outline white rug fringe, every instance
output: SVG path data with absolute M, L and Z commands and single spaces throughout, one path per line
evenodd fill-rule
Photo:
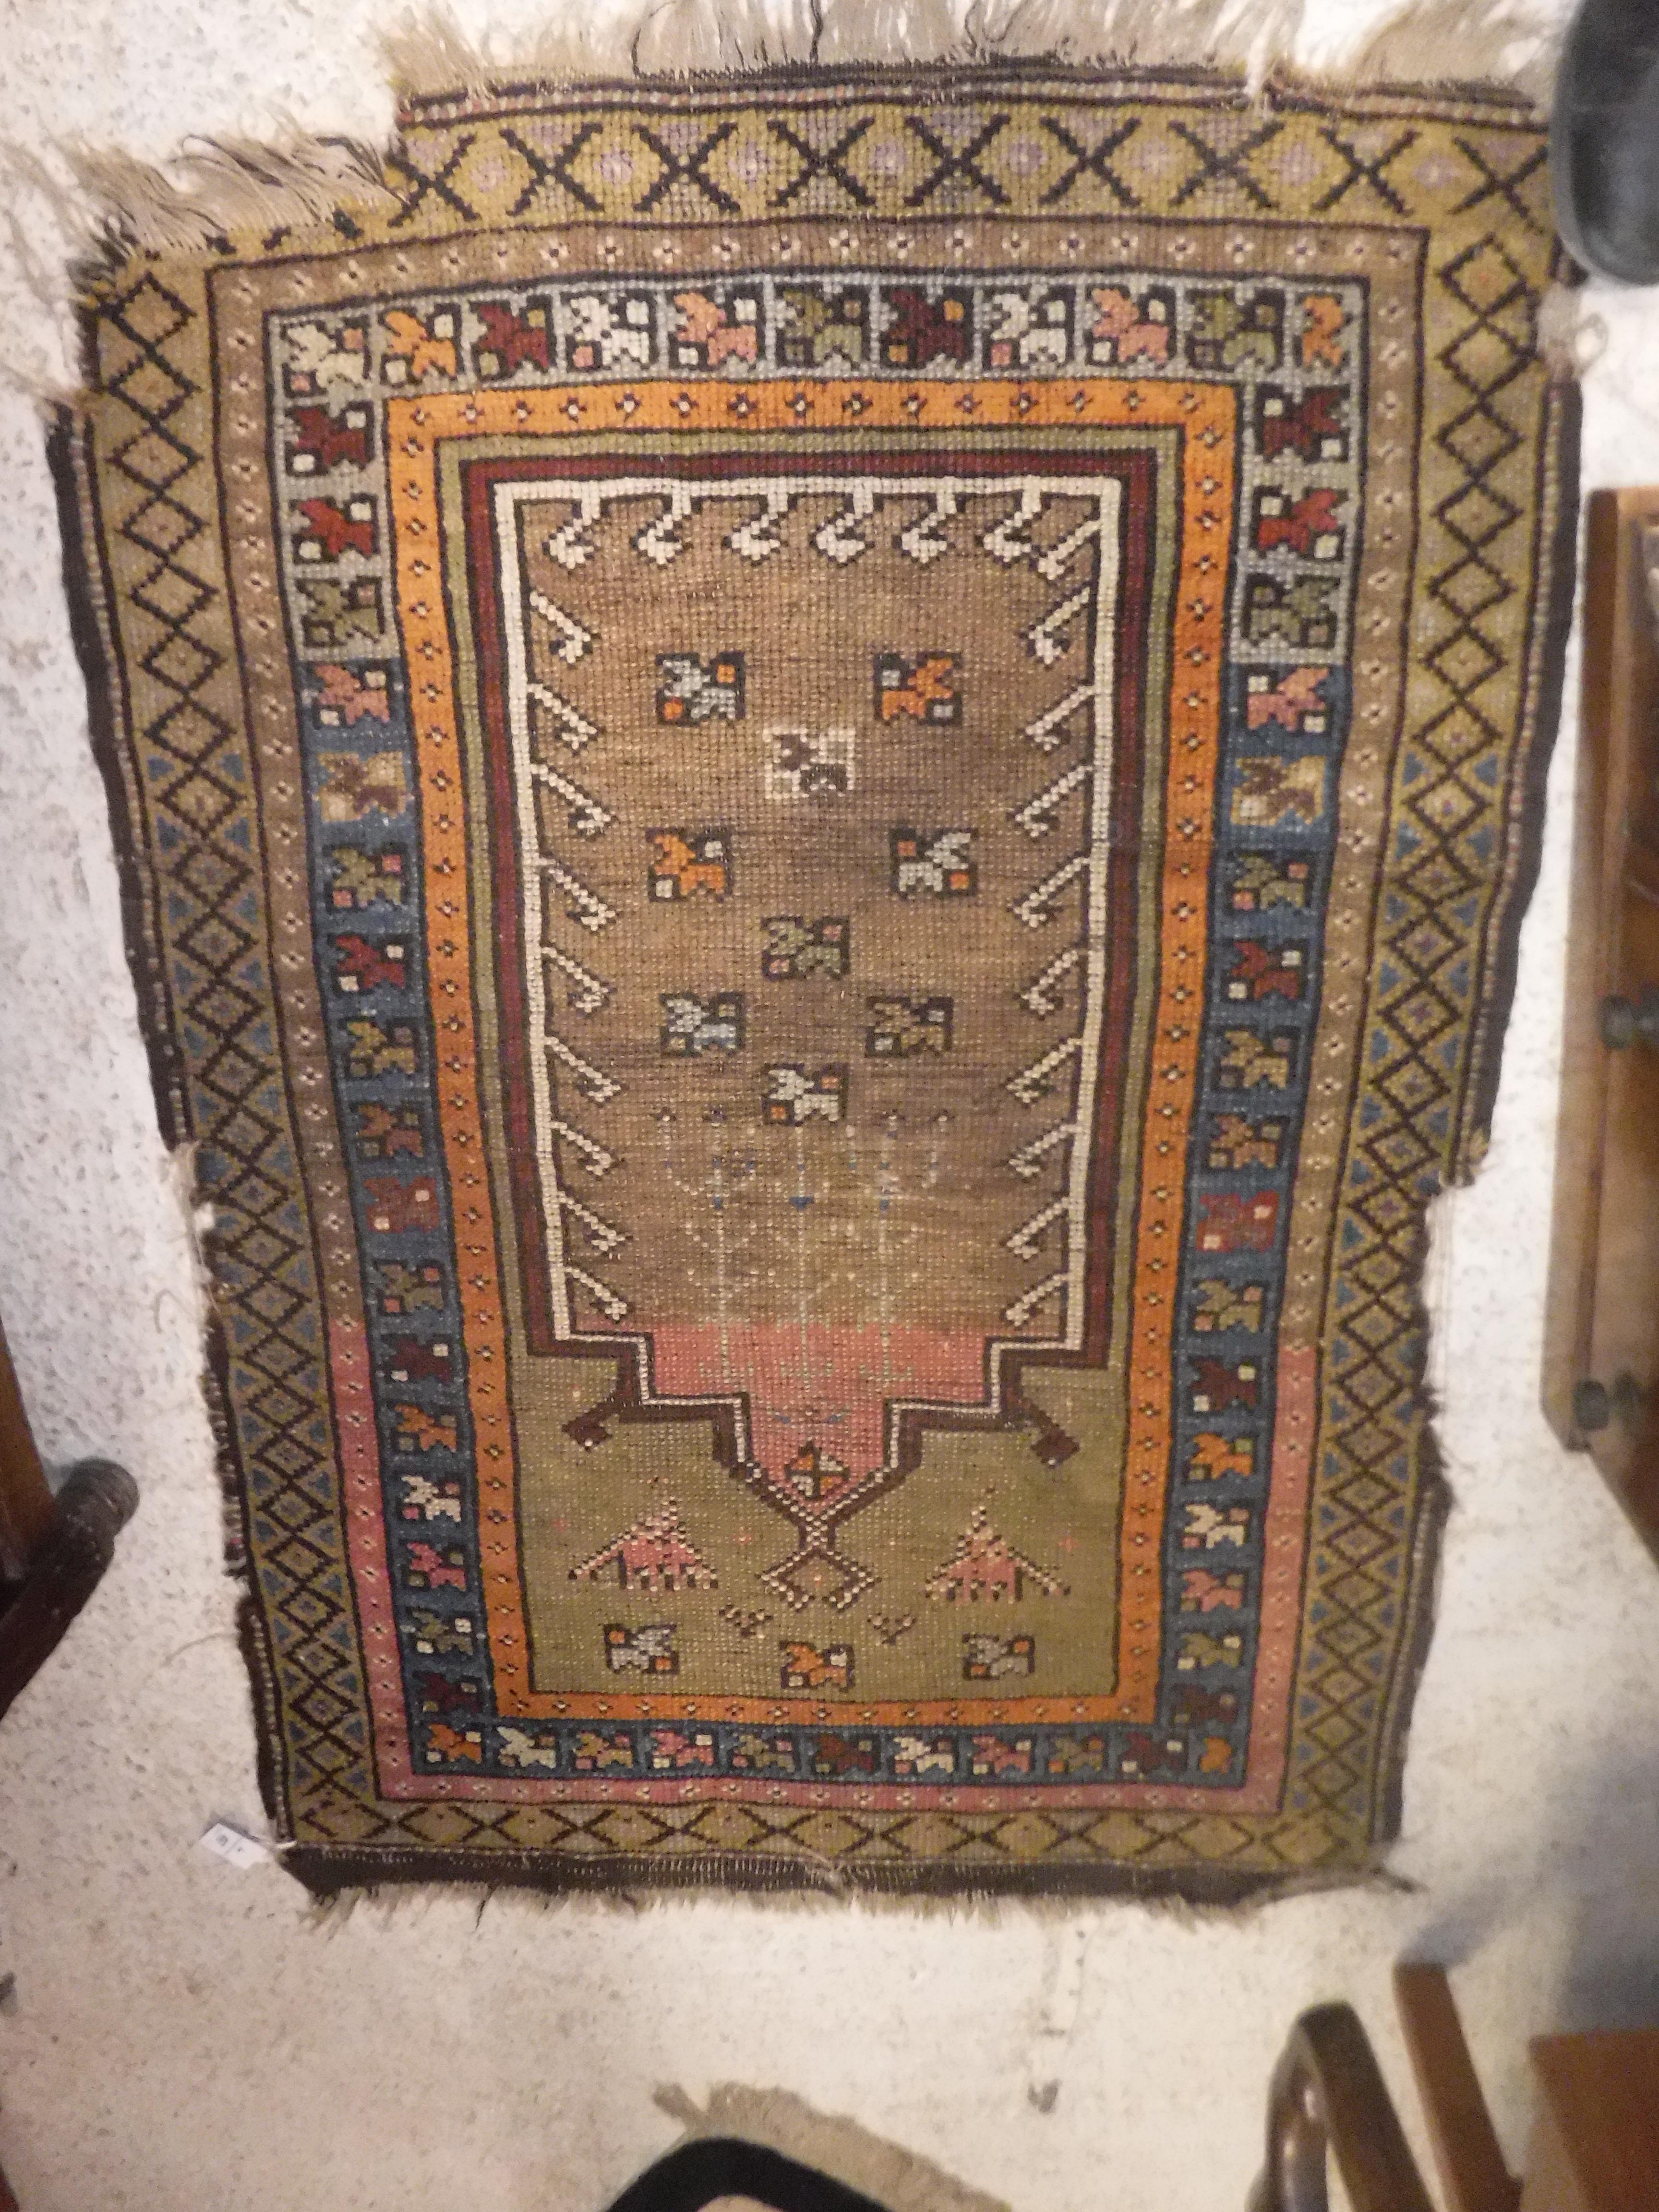
M 1565 18 L 1537 11 L 1529 0 L 1462 0 L 1449 7 L 1439 0 L 1402 0 L 1346 65 L 1339 65 L 1332 81 L 1358 85 L 1425 82 L 1429 83 L 1496 82 L 1514 87 L 1545 106 L 1550 99 Z
M 476 38 L 463 31 L 447 6 L 436 3 L 407 13 L 400 22 L 380 34 L 380 51 L 392 82 L 402 93 L 477 92 L 507 82 L 555 82 L 603 80 L 629 76 L 635 73 L 635 46 L 640 22 L 550 27 L 526 42 L 520 36 L 506 41 L 488 33 Z
M 757 0 L 658 0 L 646 13 L 633 41 L 635 65 L 641 75 L 735 74 L 809 61 L 817 26 L 805 0 L 785 0 L 781 8 Z
M 166 169 L 121 153 L 71 143 L 59 149 L 70 181 L 65 182 L 38 158 L 11 149 L 3 165 L 19 190 L 36 196 L 77 258 L 112 243 L 155 252 L 191 252 L 231 233 L 308 228 L 331 220 L 337 210 L 395 207 L 375 151 L 352 142 L 308 137 L 296 131 L 270 145 L 242 138 L 190 141 Z
M 441 3 L 410 16 L 383 42 L 395 83 L 407 95 L 428 96 L 506 82 L 569 82 L 597 77 L 738 74 L 779 66 L 916 65 L 1006 60 L 1241 69 L 1253 89 L 1278 69 L 1331 88 L 1497 82 L 1547 99 L 1561 27 L 1547 0 L 1405 0 L 1356 51 L 1310 64 L 1297 59 L 1306 0 L 651 0 L 629 20 L 573 32 L 553 32 L 528 49 L 489 37 L 470 39 Z
M 813 59 L 824 66 L 891 63 L 925 64 L 967 58 L 970 40 L 951 0 L 826 0 Z

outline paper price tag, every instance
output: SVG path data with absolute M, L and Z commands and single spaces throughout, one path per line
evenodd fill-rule
M 240 1869 L 248 1869 L 264 1862 L 270 1856 L 268 1848 L 264 1843 L 223 1822 L 216 1822 L 210 1826 L 198 1840 L 200 1847 L 222 1858 Z

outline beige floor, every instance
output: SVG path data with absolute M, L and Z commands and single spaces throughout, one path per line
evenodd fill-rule
M 198 1305 L 176 1182 L 156 1139 L 119 942 L 116 881 L 58 581 L 55 524 L 29 391 L 66 374 L 58 242 L 28 195 L 0 258 L 0 419 L 9 500 L 0 527 L 0 1293 L 42 1440 L 55 1456 L 108 1450 L 138 1474 L 145 1504 L 94 1607 L 0 1733 L 0 1972 L 16 1974 L 15 2005 L 0 2010 L 0 2151 L 29 2212 L 450 2212 L 596 2209 L 673 2130 L 649 2096 L 659 2081 L 775 2083 L 908 2144 L 1024 2212 L 1200 2212 L 1240 2205 L 1256 2157 L 1263 2080 L 1288 2021 L 1309 2001 L 1342 1994 L 1362 2008 L 1403 2091 L 1386 1974 L 1402 1951 L 1449 1957 L 1513 2153 L 1528 2117 L 1522 2039 L 1548 2024 L 1659 2014 L 1659 1581 L 1587 1468 L 1556 1450 L 1534 1407 L 1556 1060 L 1570 740 L 1562 747 L 1491 1160 L 1479 1184 L 1441 1209 L 1431 1277 L 1443 1439 L 1458 1504 L 1446 1545 L 1439 1628 L 1418 1708 L 1394 1886 L 1292 1901 L 1236 1919 L 1118 1905 L 1038 1917 L 684 1903 L 647 1911 L 421 1893 L 321 1918 L 274 1865 L 240 1873 L 195 1848 L 210 1817 L 261 1824 L 206 1422 L 194 1382 Z M 368 40 L 376 0 L 9 0 L 0 35 L 6 138 L 27 150 L 75 135 L 161 155 L 186 131 L 267 131 L 282 108 L 313 129 L 379 132 L 389 110 Z M 1587 383 L 1586 482 L 1659 480 L 1659 301 L 1596 292 L 1607 349 Z M 1320 0 L 1319 28 L 1336 37 L 1362 10 Z

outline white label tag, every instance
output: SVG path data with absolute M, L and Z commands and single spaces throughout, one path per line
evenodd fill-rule
M 264 1843 L 222 1822 L 216 1822 L 210 1826 L 198 1840 L 200 1847 L 219 1856 L 240 1869 L 246 1869 L 259 1864 L 270 1856 L 269 1849 Z

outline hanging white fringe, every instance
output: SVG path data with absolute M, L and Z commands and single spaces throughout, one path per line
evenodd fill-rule
M 738 73 L 811 60 L 815 27 L 813 14 L 800 0 L 660 0 L 645 14 L 634 40 L 635 64 L 642 76 Z
M 337 211 L 386 210 L 398 204 L 384 181 L 379 158 L 371 149 L 350 142 L 294 135 L 270 146 L 241 138 L 191 141 L 166 170 L 123 154 L 71 145 L 62 150 L 76 190 L 62 184 L 40 161 L 11 157 L 13 172 L 43 198 L 75 249 L 91 250 L 113 238 L 147 252 L 191 251 L 231 232 L 306 228 L 331 220 Z
M 1502 82 L 1525 92 L 1540 104 L 1548 103 L 1565 18 L 1540 14 L 1527 0 L 1462 0 L 1457 6 L 1437 5 L 1437 0 L 1405 0 L 1385 20 L 1346 67 L 1340 64 L 1333 74 L 1340 83 L 1364 83 Z
M 464 34 L 446 7 L 422 9 L 383 42 L 398 90 L 417 96 L 480 88 L 505 82 L 568 82 L 629 76 L 738 74 L 779 66 L 916 65 L 952 61 L 1053 60 L 1064 64 L 1241 69 L 1253 90 L 1277 69 L 1332 87 L 1497 82 L 1546 99 L 1561 26 L 1548 0 L 1406 0 L 1356 52 L 1310 63 L 1298 59 L 1305 0 L 649 0 L 631 16 L 570 32 L 555 30 L 531 46 Z
M 450 9 L 440 3 L 408 12 L 399 23 L 380 35 L 380 46 L 392 81 L 400 93 L 416 96 L 479 91 L 505 82 L 565 82 L 628 77 L 635 73 L 635 42 L 641 27 L 638 15 L 594 24 L 590 19 L 574 27 L 550 27 L 531 40 L 499 41 L 487 33 L 476 39 L 462 30 Z
M 823 66 L 894 63 L 927 64 L 966 58 L 970 49 L 969 38 L 951 0 L 827 0 L 813 59 Z
M 502 83 L 564 83 L 669 76 L 738 75 L 773 67 L 1052 60 L 1060 63 L 1239 70 L 1252 94 L 1278 69 L 1333 87 L 1498 82 L 1546 100 L 1559 28 L 1533 11 L 1548 0 L 1407 0 L 1354 56 L 1305 68 L 1296 62 L 1304 0 L 652 0 L 641 15 L 548 33 L 529 46 L 465 35 L 443 4 L 410 17 L 383 42 L 390 72 L 404 96 L 471 94 Z M 271 146 L 241 138 L 193 142 L 164 168 L 118 154 L 70 147 L 62 155 L 74 185 L 15 152 L 3 165 L 45 200 L 71 244 L 81 251 L 115 242 L 155 252 L 197 250 L 230 233 L 301 229 L 394 204 L 376 155 L 363 145 L 289 132 Z
M 1138 0 L 977 0 L 969 19 L 976 43 L 988 54 L 1027 59 L 1054 58 L 1072 64 L 1143 62 L 1168 67 L 1241 64 L 1255 33 L 1255 15 L 1285 11 L 1279 0 L 1169 0 L 1169 4 L 1153 9 Z M 1282 53 L 1288 54 L 1300 12 L 1299 0 L 1288 0 L 1291 20 Z M 1252 18 L 1242 41 L 1227 32 L 1223 18 Z

